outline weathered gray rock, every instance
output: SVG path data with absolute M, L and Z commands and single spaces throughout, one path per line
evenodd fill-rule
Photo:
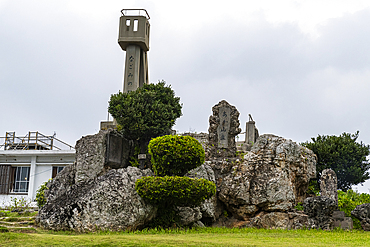
M 301 212 L 291 212 L 287 213 L 281 212 L 263 212 L 250 219 L 250 222 L 246 226 L 250 227 L 270 229 L 285 229 L 289 230 L 294 229 L 300 229 L 304 228 L 307 224 L 308 220 L 308 216 Z
M 206 159 L 220 157 L 235 157 L 236 153 L 236 149 L 235 136 L 241 132 L 239 120 L 239 113 L 235 106 L 230 105 L 227 101 L 223 100 L 216 105 L 212 107 L 213 115 L 209 119 L 209 147 L 210 149 L 207 155 Z
M 331 169 L 324 169 L 322 172 L 322 174 L 320 180 L 320 188 L 321 196 L 327 197 L 333 199 L 336 203 L 338 206 L 338 202 L 337 183 L 337 177 L 335 172 Z
M 370 203 L 365 203 L 367 204 L 358 205 L 351 213 L 351 215 L 359 220 L 364 231 L 370 231 Z
M 185 226 L 190 225 L 198 221 L 202 218 L 202 214 L 199 207 L 178 207 L 177 206 L 178 214 L 180 217 L 180 223 Z
M 332 199 L 327 197 L 320 196 L 316 197 L 310 197 L 305 199 L 303 204 L 304 212 L 309 216 L 308 223 L 308 227 L 311 228 L 318 229 L 329 230 L 333 229 L 334 225 L 333 226 L 334 221 L 333 214 L 334 210 L 336 210 L 337 206 L 336 202 Z
M 58 230 L 65 230 L 72 229 L 78 231 L 93 231 L 98 229 L 107 230 L 115 230 L 138 229 L 144 225 L 156 215 L 157 207 L 145 203 L 135 190 L 135 183 L 137 179 L 146 176 L 154 176 L 153 172 L 149 169 L 143 170 L 133 167 L 119 169 L 111 169 L 102 176 L 91 179 L 75 184 L 70 185 L 66 184 L 58 190 L 55 186 L 69 179 L 69 174 L 62 174 L 49 183 L 52 189 L 48 192 L 48 200 L 45 206 L 40 209 L 39 216 L 39 221 L 41 225 L 47 229 Z
M 293 210 L 295 205 L 299 202 L 303 202 L 310 178 L 315 177 L 316 171 L 316 155 L 310 150 L 284 138 L 272 135 L 263 135 L 258 138 L 251 151 L 246 154 L 243 161 L 239 161 L 235 159 L 212 161 L 209 163 L 215 172 L 218 189 L 218 199 L 224 203 L 229 211 L 233 213 L 234 217 L 240 220 L 248 220 L 253 217 L 259 211 L 270 212 L 278 211 L 286 213 Z
M 213 222 L 216 220 L 217 216 L 217 199 L 216 195 L 209 199 L 208 199 L 199 206 L 199 209 L 201 213 L 201 218 L 203 222 Z M 203 178 L 215 183 L 215 177 L 214 172 L 211 167 L 207 164 L 203 164 L 203 165 L 189 171 L 185 176 L 192 178 Z
M 70 190 L 75 183 L 76 167 L 76 163 L 75 163 L 65 167 L 54 179 L 47 183 L 48 190 L 45 190 L 45 198 L 47 198 L 51 201 L 58 197 L 67 191 Z
M 109 129 L 111 130 L 101 130 L 98 134 L 86 136 L 77 141 L 76 146 L 76 155 L 75 178 L 75 182 L 76 184 L 83 181 L 95 178 L 104 174 L 109 170 L 113 168 L 117 169 L 120 168 L 124 168 L 128 166 L 128 162 L 127 160 L 130 155 L 131 150 L 130 141 L 124 139 L 117 131 Z

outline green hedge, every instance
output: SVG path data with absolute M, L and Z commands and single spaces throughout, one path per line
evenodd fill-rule
M 198 206 L 205 200 L 211 198 L 216 192 L 216 184 L 205 179 L 201 179 L 175 176 L 153 177 L 148 176 L 137 180 L 135 186 L 137 193 L 148 202 L 157 205 L 162 204 L 180 206 Z
M 152 167 L 156 175 L 161 176 L 172 175 L 181 176 L 185 175 L 188 171 L 197 167 L 204 163 L 205 155 L 204 150 L 199 142 L 195 138 L 188 136 L 166 135 L 152 139 L 149 144 L 148 149 L 151 156 Z

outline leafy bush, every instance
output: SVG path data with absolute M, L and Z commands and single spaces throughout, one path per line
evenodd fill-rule
M 135 188 L 139 195 L 145 200 L 150 203 L 158 205 L 161 204 L 171 206 L 171 205 L 178 206 L 195 206 L 200 205 L 203 201 L 212 197 L 216 192 L 216 187 L 214 183 L 204 179 L 199 179 L 186 177 L 170 176 L 165 176 L 163 177 L 144 177 L 136 181 Z
M 43 183 L 36 192 L 36 202 L 38 207 L 40 208 L 46 204 L 46 200 L 45 196 L 44 191 L 50 189 L 45 185 L 52 179 L 49 179 L 49 181 Z
M 370 203 L 370 195 L 365 193 L 361 193 L 361 194 L 352 190 L 347 190 L 349 191 L 345 192 L 338 190 L 338 207 L 340 211 L 344 211 L 347 217 L 352 217 L 353 221 L 354 228 L 357 229 L 362 229 L 361 225 L 359 220 L 351 216 L 351 211 L 355 209 L 357 205 L 365 204 L 366 203 Z
M 203 164 L 205 158 L 205 154 L 203 149 L 201 145 L 195 138 L 189 136 L 168 135 L 162 136 L 152 139 L 149 143 L 148 150 L 151 157 L 152 166 L 154 171 L 156 175 L 160 176 L 173 175 L 181 176 L 185 175 L 188 171 L 197 167 Z
M 16 198 L 18 197 L 11 197 L 10 202 L 11 200 L 11 203 L 8 208 L 9 208 L 9 211 L 13 212 L 17 212 L 20 214 L 21 214 L 25 211 L 31 208 L 31 200 L 24 197 Z

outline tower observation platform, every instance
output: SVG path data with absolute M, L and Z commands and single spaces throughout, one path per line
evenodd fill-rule
M 121 12 L 122 16 L 120 18 L 119 33 L 118 42 L 122 50 L 126 51 L 126 55 L 123 92 L 127 93 L 128 92 L 133 91 L 142 86 L 149 83 L 148 72 L 148 60 L 147 53 L 149 50 L 149 41 L 150 27 L 149 20 L 150 18 L 148 12 L 144 9 L 122 9 Z

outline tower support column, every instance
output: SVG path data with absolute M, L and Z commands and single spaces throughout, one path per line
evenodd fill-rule
M 140 85 L 139 86 L 140 70 L 140 64 L 141 52 L 142 52 L 140 47 L 136 45 L 128 45 L 126 49 L 126 59 L 125 66 L 124 85 L 123 92 L 126 93 L 131 91 L 135 91 Z

